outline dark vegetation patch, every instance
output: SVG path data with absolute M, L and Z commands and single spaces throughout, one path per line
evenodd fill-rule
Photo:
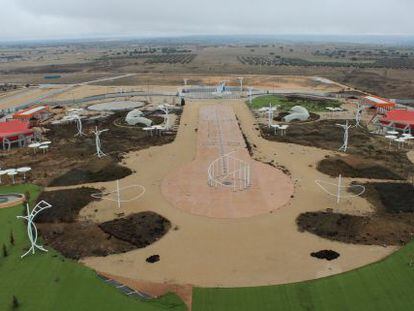
M 23 165 L 32 167 L 32 171 L 28 176 L 28 181 L 44 186 L 51 185 L 74 185 L 86 182 L 93 182 L 113 180 L 130 175 L 131 171 L 119 165 L 126 153 L 172 142 L 175 138 L 175 133 L 158 137 L 148 135 L 138 127 L 119 127 L 114 124 L 115 120 L 125 117 L 126 113 L 117 113 L 103 120 L 97 121 L 84 121 L 83 127 L 87 136 L 74 137 L 77 131 L 74 123 L 58 125 L 48 125 L 45 139 L 52 141 L 49 151 L 45 154 L 38 152 L 35 157 L 32 150 L 28 148 L 14 149 L 10 152 L 1 154 L 0 159 L 4 167 L 19 167 Z M 101 129 L 109 129 L 109 131 L 102 134 L 101 138 L 103 151 L 109 156 L 99 159 L 94 155 L 96 151 L 94 136 L 91 131 L 95 128 L 95 124 Z
M 77 222 L 73 223 L 43 223 L 38 226 L 42 237 L 48 245 L 58 251 L 66 257 L 77 260 L 81 258 L 93 256 L 105 256 L 113 254 L 123 253 L 137 248 L 135 246 L 127 242 L 117 239 L 102 231 L 97 224 L 90 222 Z
M 340 254 L 332 250 L 322 250 L 320 251 L 311 253 L 311 256 L 315 258 L 321 259 L 325 259 L 329 261 L 335 260 L 335 259 L 339 258 Z
M 414 213 L 414 185 L 407 183 L 365 183 L 366 191 L 365 196 L 371 203 L 379 208 L 379 212 L 383 212 L 392 214 L 401 213 Z
M 43 200 L 52 205 L 52 207 L 40 213 L 36 218 L 36 222 L 39 223 L 66 222 L 75 222 L 81 209 L 96 199 L 92 198 L 91 194 L 98 192 L 98 189 L 82 187 L 82 188 L 51 191 L 42 192 L 37 201 Z
M 365 126 L 364 128 L 351 129 L 349 135 L 349 149 L 347 153 L 360 157 L 362 161 L 370 161 L 378 164 L 384 167 L 389 171 L 406 178 L 412 175 L 414 171 L 414 166 L 407 156 L 406 151 L 400 150 L 389 150 L 387 141 L 381 137 L 372 135 Z M 316 122 L 299 124 L 289 127 L 286 136 L 275 135 L 273 130 L 264 125 L 261 126 L 262 135 L 267 140 L 290 143 L 336 151 L 343 145 L 343 130 L 335 124 L 344 124 L 345 120 L 321 120 Z
M 171 227 L 171 223 L 163 217 L 153 212 L 147 212 L 143 213 L 139 213 L 128 217 L 106 222 L 99 225 L 103 231 L 117 238 L 130 243 L 139 248 L 145 247 L 153 243 L 166 234 Z
M 414 188 L 411 184 L 401 183 L 365 183 L 367 191 L 363 196 L 367 199 L 375 206 L 375 211 L 372 215 L 360 216 L 328 212 L 309 212 L 301 214 L 296 220 L 299 230 L 310 232 L 324 238 L 348 243 L 370 245 L 404 245 L 412 240 L 414 233 L 414 216 L 413 199 Z
M 339 156 L 337 157 L 331 157 L 324 159 L 318 163 L 317 169 L 321 172 L 330 176 L 336 177 L 340 174 L 344 177 L 378 179 L 399 180 L 403 179 L 401 176 L 389 169 L 373 161 L 362 160 L 362 159 L 356 156 L 349 156 L 343 157 Z
M 129 168 L 122 166 L 110 159 L 102 159 L 99 161 L 91 161 L 79 167 L 75 168 L 60 176 L 53 180 L 50 184 L 50 186 L 63 186 L 78 185 L 88 183 L 111 181 L 121 179 L 133 173 Z
M 169 221 L 156 213 L 150 212 L 144 212 L 101 224 L 99 224 L 89 221 L 78 221 L 79 211 L 94 199 L 90 196 L 98 190 L 91 188 L 80 188 L 78 189 L 72 189 L 42 192 L 38 200 L 44 200 L 53 205 L 50 209 L 44 211 L 38 215 L 36 219 L 40 233 L 46 244 L 54 248 L 65 256 L 76 260 L 84 257 L 95 256 L 104 256 L 126 252 L 147 246 L 159 239 L 170 229 L 171 225 Z M 102 227 L 106 228 L 104 231 Z
M 151 255 L 153 256 L 148 256 L 150 257 L 146 258 L 146 262 L 151 263 L 155 263 L 159 261 L 160 260 L 160 256 L 158 255 Z

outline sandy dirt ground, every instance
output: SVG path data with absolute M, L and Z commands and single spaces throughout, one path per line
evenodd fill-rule
M 29 89 L 24 89 L 8 96 L 3 97 L 0 101 L 0 109 L 4 109 L 11 108 L 28 103 L 28 102 L 37 100 L 51 92 L 53 92 L 60 88 L 60 87 L 41 88 L 33 87 Z
M 154 211 L 169 219 L 174 227 L 165 237 L 148 247 L 123 254 L 113 255 L 103 258 L 87 258 L 81 261 L 88 266 L 102 272 L 142 281 L 175 284 L 187 284 L 210 287 L 229 287 L 252 286 L 289 283 L 318 278 L 343 272 L 377 261 L 392 253 L 397 248 L 389 247 L 350 245 L 326 240 L 308 233 L 302 233 L 298 231 L 295 221 L 299 214 L 306 211 L 317 211 L 332 207 L 335 211 L 359 214 L 369 213 L 373 208 L 368 202 L 360 198 L 345 200 L 339 205 L 335 205 L 334 200 L 321 191 L 315 183 L 315 179 L 330 180 L 315 169 L 317 162 L 332 152 L 307 147 L 264 141 L 256 129 L 256 121 L 247 106 L 241 101 L 207 101 L 205 102 L 189 102 L 185 107 L 177 137 L 173 143 L 129 154 L 124 162 L 137 172 L 123 180 L 123 184 L 143 184 L 146 189 L 145 195 L 138 201 L 125 204 L 118 210 L 113 203 L 103 201 L 91 204 L 81 211 L 81 216 L 98 221 L 112 220 L 115 214 L 121 212 L 128 214 L 149 210 Z M 268 213 L 249 218 L 233 219 L 215 219 L 190 214 L 173 207 L 161 193 L 161 184 L 165 177 L 196 159 L 198 118 L 200 106 L 212 103 L 232 106 L 250 143 L 257 146 L 254 153 L 256 159 L 268 162 L 272 160 L 288 169 L 295 186 L 294 196 L 287 207 L 272 213 Z M 342 255 L 337 260 L 329 262 L 311 258 L 310 253 L 323 249 L 333 249 Z M 155 254 L 160 255 L 160 261 L 154 264 L 146 263 L 145 258 Z M 113 183 L 94 185 L 113 188 Z

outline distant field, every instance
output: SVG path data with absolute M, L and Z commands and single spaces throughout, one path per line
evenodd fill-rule
M 149 302 L 140 301 L 126 296 L 113 287 L 105 284 L 97 278 L 95 272 L 70 260 L 64 258 L 56 252 L 50 249 L 48 253 L 38 253 L 34 255 L 30 255 L 22 259 L 20 257 L 29 243 L 24 222 L 15 216 L 22 215 L 23 209 L 21 205 L 13 208 L 0 209 L 0 310 L 11 310 L 13 295 L 16 296 L 21 306 L 18 310 L 108 310 L 185 310 L 185 306 L 177 296 L 171 294 Z M 24 193 L 28 190 L 31 194 L 31 198 L 36 198 L 41 190 L 38 186 L 30 185 L 18 185 L 16 186 L 4 186 L 0 188 L 0 193 L 18 192 Z M 11 231 L 15 240 L 15 246 L 11 245 L 10 240 Z M 8 254 L 5 258 L 3 254 L 3 246 L 5 244 Z
M 211 289 L 195 288 L 193 295 L 193 311 L 249 311 L 253 310 L 268 311 L 314 311 L 382 311 L 404 311 L 413 310 L 414 302 L 414 295 L 412 295 L 412 289 L 414 285 L 414 266 L 409 265 L 414 253 L 414 241 L 403 249 L 381 262 L 343 274 L 318 280 L 287 285 L 249 288 L 221 289 Z
M 332 100 L 310 100 L 298 98 L 289 98 L 272 95 L 268 95 L 255 98 L 250 106 L 254 109 L 258 109 L 260 108 L 269 106 L 270 103 L 273 106 L 279 106 L 279 111 L 288 111 L 294 106 L 303 106 L 311 112 L 327 112 L 326 107 L 338 107 L 342 104 L 340 102 Z

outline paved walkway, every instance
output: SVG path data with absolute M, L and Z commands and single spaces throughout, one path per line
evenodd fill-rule
M 206 105 L 200 109 L 197 135 L 197 154 L 195 160 L 170 174 L 164 179 L 161 187 L 163 194 L 172 205 L 189 213 L 215 218 L 239 218 L 250 217 L 276 210 L 288 203 L 294 191 L 294 187 L 289 177 L 277 169 L 269 165 L 261 163 L 251 159 L 232 107 L 228 105 L 217 105 Z M 231 152 L 234 158 L 239 159 L 250 165 L 251 173 L 251 186 L 244 190 L 234 189 L 232 185 L 228 187 L 212 187 L 208 185 L 208 168 L 213 161 Z M 231 163 L 226 167 L 224 160 L 223 169 L 230 172 L 234 170 Z

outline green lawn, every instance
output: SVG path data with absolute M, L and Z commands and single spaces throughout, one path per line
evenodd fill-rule
M 286 98 L 278 96 L 272 95 L 264 95 L 266 96 L 261 96 L 253 99 L 252 103 L 250 106 L 254 109 L 258 109 L 264 107 L 268 107 L 270 102 L 274 107 L 275 105 L 279 106 L 279 111 L 289 111 L 292 107 L 297 105 L 302 106 L 306 108 L 311 112 L 327 112 L 326 107 L 341 107 L 341 102 L 333 100 L 330 101 L 326 100 L 322 101 L 301 99 L 292 99 L 290 100 Z
M 314 311 L 367 311 L 371 310 L 376 311 L 403 311 L 414 310 L 414 296 L 412 292 L 414 285 L 414 267 L 409 266 L 410 259 L 414 253 L 414 242 L 385 260 L 347 273 L 318 280 L 287 285 L 249 288 L 229 289 L 208 289 L 198 288 L 193 291 L 193 310 L 198 311 L 225 311 L 241 311 L 248 310 L 273 311 L 277 310 L 286 311 L 293 310 Z
M 38 253 L 19 259 L 24 252 L 24 248 L 29 246 L 25 225 L 22 219 L 16 219 L 16 215 L 22 215 L 23 207 L 18 206 L 13 208 L 0 209 L 0 310 L 11 310 L 13 295 L 17 297 L 20 304 L 19 310 L 77 310 L 173 310 L 186 310 L 180 299 L 176 296 L 171 294 L 149 302 L 142 301 L 126 296 L 113 287 L 99 280 L 93 271 L 61 256 L 56 252 L 50 249 L 48 253 Z M 23 193 L 30 191 L 32 199 L 36 198 L 41 189 L 32 185 L 0 186 L 0 193 L 18 192 Z M 5 244 L 9 253 L 8 257 L 3 256 L 3 244 Z M 15 241 L 15 246 L 10 245 L 10 235 L 12 231 Z
M 414 268 L 407 265 L 414 256 L 414 242 L 385 260 L 344 274 L 318 280 L 287 285 L 248 288 L 216 289 L 195 288 L 193 295 L 193 311 L 241 311 L 248 310 L 273 311 L 277 310 L 330 311 L 346 310 L 353 311 L 414 310 L 414 296 L 411 291 L 414 286 Z M 21 304 L 19 310 L 174 310 L 185 310 L 184 306 L 177 296 L 171 295 L 149 302 L 129 298 L 98 279 L 93 271 L 61 256 L 51 249 L 48 253 L 40 253 L 20 259 L 23 249 L 29 245 L 23 221 L 16 219 L 16 215 L 21 215 L 23 210 L 22 206 L 12 208 L 0 209 L 0 247 L 6 244 L 9 255 L 4 258 L 2 249 L 0 249 L 0 310 L 11 310 L 12 296 L 16 296 Z M 0 193 L 21 192 L 30 191 L 32 199 L 38 195 L 41 189 L 33 185 L 0 187 Z M 15 239 L 15 245 L 11 246 L 10 239 L 11 230 Z

